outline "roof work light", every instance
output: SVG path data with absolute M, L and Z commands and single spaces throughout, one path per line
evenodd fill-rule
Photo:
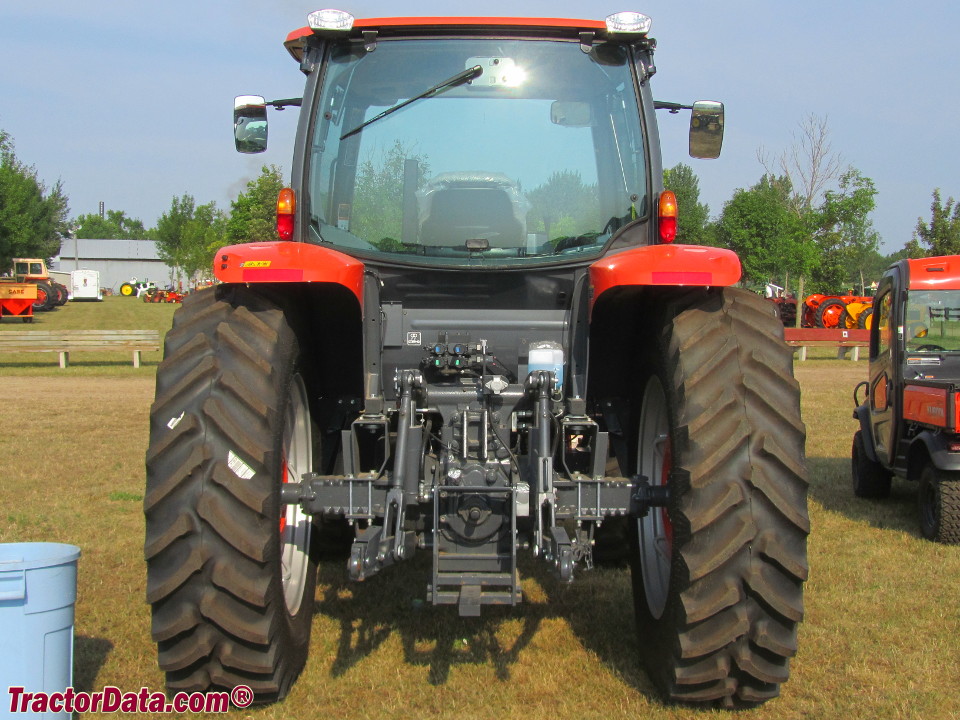
M 347 12 L 335 9 L 323 9 L 312 12 L 308 15 L 308 26 L 315 31 L 341 31 L 346 32 L 352 29 L 355 20 L 354 16 Z
M 642 13 L 631 11 L 623 11 L 608 16 L 605 20 L 608 32 L 620 34 L 645 34 L 650 31 L 652 24 L 652 19 Z

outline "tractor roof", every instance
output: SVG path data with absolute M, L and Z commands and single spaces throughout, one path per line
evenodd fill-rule
M 592 32 L 601 37 L 607 34 L 607 26 L 605 21 L 551 18 L 509 17 L 396 17 L 356 19 L 351 30 L 343 34 L 347 37 L 362 38 L 364 32 L 375 31 L 379 34 L 408 34 L 412 32 L 427 34 L 441 32 L 479 31 L 494 32 L 531 32 L 555 36 L 577 38 L 581 32 Z M 305 41 L 315 33 L 310 27 L 304 27 L 289 33 L 284 45 L 297 62 L 301 60 Z
M 947 289 L 954 290 L 960 289 L 960 255 L 951 255 L 907 260 L 909 271 L 909 289 L 914 290 L 918 289 L 927 290 Z

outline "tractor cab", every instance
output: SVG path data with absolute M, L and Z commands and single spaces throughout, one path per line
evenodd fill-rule
M 46 280 L 50 277 L 44 260 L 35 258 L 14 258 L 13 274 L 16 278 L 18 282 L 27 282 L 39 280 Z
M 285 47 L 311 76 L 304 98 L 268 102 L 259 96 L 238 96 L 235 109 L 236 145 L 240 152 L 262 152 L 267 142 L 266 107 L 299 104 L 314 116 L 305 129 L 303 163 L 293 171 L 297 238 L 371 261 L 448 267 L 513 268 L 575 262 L 600 256 L 607 248 L 658 243 L 659 151 L 654 142 L 654 106 L 646 85 L 654 69 L 648 17 L 618 23 L 526 19 L 518 29 L 517 18 L 459 18 L 355 20 L 344 13 L 325 11 L 311 16 L 311 26 L 290 34 Z M 717 157 L 722 140 L 723 112 L 721 103 L 699 102 L 691 106 L 665 105 L 692 110 L 690 148 L 695 157 Z

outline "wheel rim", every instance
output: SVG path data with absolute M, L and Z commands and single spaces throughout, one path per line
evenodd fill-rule
M 654 618 L 660 618 L 666 606 L 672 563 L 673 528 L 666 508 L 652 508 L 645 516 L 637 519 L 641 571 L 648 609 Z M 638 442 L 638 473 L 647 478 L 652 486 L 666 485 L 671 463 L 671 446 L 669 432 L 669 417 L 666 399 L 660 380 L 656 376 L 649 378 L 643 395 Z
M 825 328 L 831 328 L 839 326 L 841 317 L 844 311 L 844 306 L 839 304 L 831 303 L 824 310 L 822 314 L 823 324 Z
M 299 610 L 303 597 L 309 563 L 309 554 L 312 525 L 311 518 L 297 505 L 281 506 L 279 529 L 281 542 L 281 572 L 285 603 L 290 614 L 295 615 Z M 281 468 L 281 482 L 299 481 L 304 474 L 312 470 L 312 449 L 309 413 L 304 383 L 300 375 L 295 375 L 291 383 L 283 429 Z

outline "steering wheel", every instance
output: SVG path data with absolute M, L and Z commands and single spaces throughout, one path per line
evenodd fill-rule
M 930 351 L 934 352 L 945 351 L 945 348 L 938 345 L 932 344 L 923 344 L 914 349 L 917 351 Z

